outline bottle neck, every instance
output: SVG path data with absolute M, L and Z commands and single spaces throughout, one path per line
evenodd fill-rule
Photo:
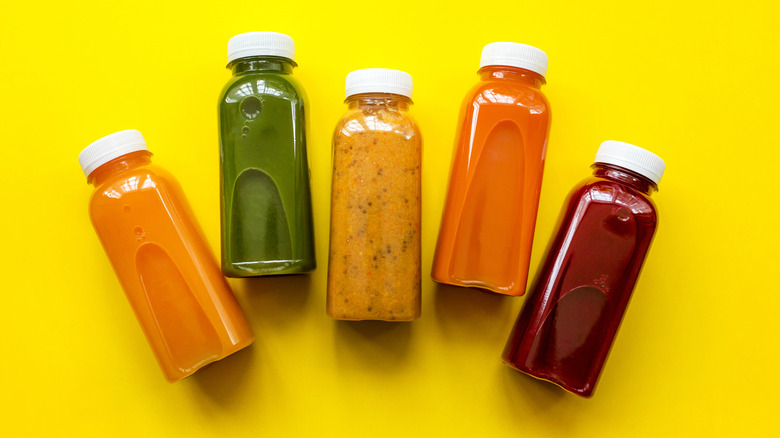
M 389 109 L 401 111 L 408 111 L 409 107 L 412 103 L 411 99 L 402 95 L 386 93 L 363 93 L 350 96 L 346 98 L 345 103 L 347 103 L 350 110 L 359 109 L 366 109 L 383 107 Z
M 110 178 L 116 175 L 131 169 L 150 164 L 152 153 L 148 151 L 136 151 L 118 157 L 100 166 L 90 174 L 87 179 L 90 184 L 97 187 Z
M 533 71 L 517 67 L 506 66 L 488 65 L 479 69 L 478 73 L 482 81 L 497 80 L 508 80 L 520 82 L 535 88 L 539 88 L 546 83 L 545 77 Z
M 256 56 L 236 59 L 228 64 L 227 68 L 231 69 L 233 76 L 253 72 L 266 72 L 282 74 L 292 74 L 293 68 L 297 66 L 295 62 L 287 58 L 263 56 Z
M 637 173 L 619 166 L 603 163 L 594 163 L 592 166 L 594 176 L 605 179 L 612 180 L 631 187 L 647 195 L 650 195 L 658 190 L 657 185 L 649 179 Z

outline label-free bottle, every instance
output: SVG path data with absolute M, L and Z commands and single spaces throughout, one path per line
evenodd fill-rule
M 539 49 L 522 44 L 501 42 L 488 44 L 483 50 L 479 69 L 480 81 L 467 95 L 462 106 L 448 191 L 432 268 L 432 276 L 435 281 L 452 285 L 480 287 L 496 293 L 518 296 L 525 292 L 550 122 L 549 103 L 540 88 L 544 84 L 548 61 L 547 55 Z
M 219 119 L 221 190 L 222 269 L 227 277 L 241 277 L 309 272 L 315 268 L 315 260 L 309 172 L 305 131 L 306 126 L 303 89 L 292 75 L 294 66 L 294 42 L 288 35 L 271 32 L 251 32 L 234 36 L 228 43 L 228 66 L 233 75 L 221 92 L 218 111 Z
M 552 382 L 575 394 L 587 397 L 591 396 L 634 288 L 658 224 L 656 208 L 650 196 L 656 190 L 665 168 L 664 162 L 656 155 L 639 147 L 622 142 L 606 141 L 598 150 L 593 168 L 593 176 L 580 183 L 570 194 L 564 206 L 557 233 L 550 245 L 543 265 L 520 314 L 504 352 L 503 359 L 510 366 L 532 376 Z
M 94 142 L 80 153 L 79 161 L 88 180 L 95 188 L 89 206 L 91 221 L 146 337 L 166 378 L 172 382 L 182 379 L 209 363 L 223 358 L 251 344 L 255 340 L 246 319 L 202 236 L 180 187 L 175 179 L 163 169 L 151 164 L 151 155 L 139 131 L 129 130 L 115 133 Z
M 348 112 L 338 123 L 334 132 L 330 238 L 327 293 L 327 311 L 334 319 L 408 321 L 419 317 L 421 300 L 421 244 L 420 231 L 421 209 L 421 163 L 422 141 L 419 129 L 408 113 L 411 104 L 412 78 L 406 72 L 386 69 L 364 69 L 351 72 L 346 80 Z

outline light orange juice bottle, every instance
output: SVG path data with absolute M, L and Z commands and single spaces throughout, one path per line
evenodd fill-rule
M 484 47 L 479 72 L 481 80 L 467 95 L 462 106 L 449 187 L 432 269 L 432 277 L 437 282 L 461 286 L 479 287 L 498 293 L 517 296 L 525 292 L 550 122 L 549 102 L 540 89 L 544 83 L 548 60 L 547 55 L 539 49 L 516 43 L 491 43 Z
M 151 164 L 151 155 L 140 132 L 129 130 L 115 133 L 94 142 L 80 153 L 79 161 L 89 182 L 95 187 L 89 208 L 92 223 L 148 341 L 166 378 L 171 382 L 180 380 L 207 364 L 225 357 L 251 344 L 254 339 L 253 333 L 196 223 L 180 187 L 175 179 L 164 170 Z

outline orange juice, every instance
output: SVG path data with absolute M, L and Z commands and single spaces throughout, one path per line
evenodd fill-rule
M 437 282 L 461 286 L 479 287 L 498 293 L 517 296 L 523 294 L 525 290 L 538 205 L 550 119 L 549 103 L 540 89 L 545 82 L 547 56 L 539 49 L 516 43 L 491 43 L 484 48 L 479 73 L 481 80 L 466 96 L 461 112 L 449 187 L 432 269 L 432 277 Z
M 194 219 L 181 188 L 173 177 L 162 169 L 151 164 L 151 155 L 139 131 L 121 131 L 98 140 L 82 151 L 79 160 L 90 183 L 95 187 L 89 208 L 92 223 L 146 337 L 166 378 L 172 382 L 186 377 L 208 363 L 221 359 L 251 344 L 254 338 L 251 329 L 218 266 Z

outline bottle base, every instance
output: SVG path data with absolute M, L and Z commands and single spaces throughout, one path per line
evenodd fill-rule
M 255 340 L 254 336 L 247 338 L 236 344 L 230 346 L 219 355 L 208 358 L 199 364 L 184 372 L 175 374 L 170 374 L 163 371 L 164 376 L 169 383 L 175 383 L 193 375 L 206 366 L 224 359 L 229 356 L 251 345 Z
M 240 262 L 227 264 L 223 264 L 222 269 L 224 276 L 231 278 L 241 278 L 265 276 L 275 276 L 301 274 L 309 273 L 316 269 L 316 262 L 299 259 L 294 260 L 259 261 L 253 262 Z
M 499 295 L 518 296 L 522 296 L 525 292 L 524 288 L 517 288 L 509 286 L 503 287 L 493 285 L 477 280 L 458 280 L 450 278 L 440 278 L 432 274 L 432 279 L 437 283 L 459 287 L 473 288 L 481 291 Z
M 418 319 L 421 315 L 418 313 L 410 316 L 390 317 L 385 318 L 377 316 L 370 316 L 348 315 L 334 315 L 332 312 L 328 311 L 328 315 L 333 319 L 339 321 L 370 321 L 393 322 L 411 322 Z
M 505 358 L 502 358 L 504 363 L 511 368 L 535 379 L 547 382 L 557 386 L 566 391 L 575 395 L 585 398 L 591 398 L 593 394 L 594 388 L 591 386 L 584 388 L 576 388 L 566 384 L 557 379 L 553 376 L 547 375 L 543 373 L 538 373 L 524 367 L 520 367 L 515 365 Z

